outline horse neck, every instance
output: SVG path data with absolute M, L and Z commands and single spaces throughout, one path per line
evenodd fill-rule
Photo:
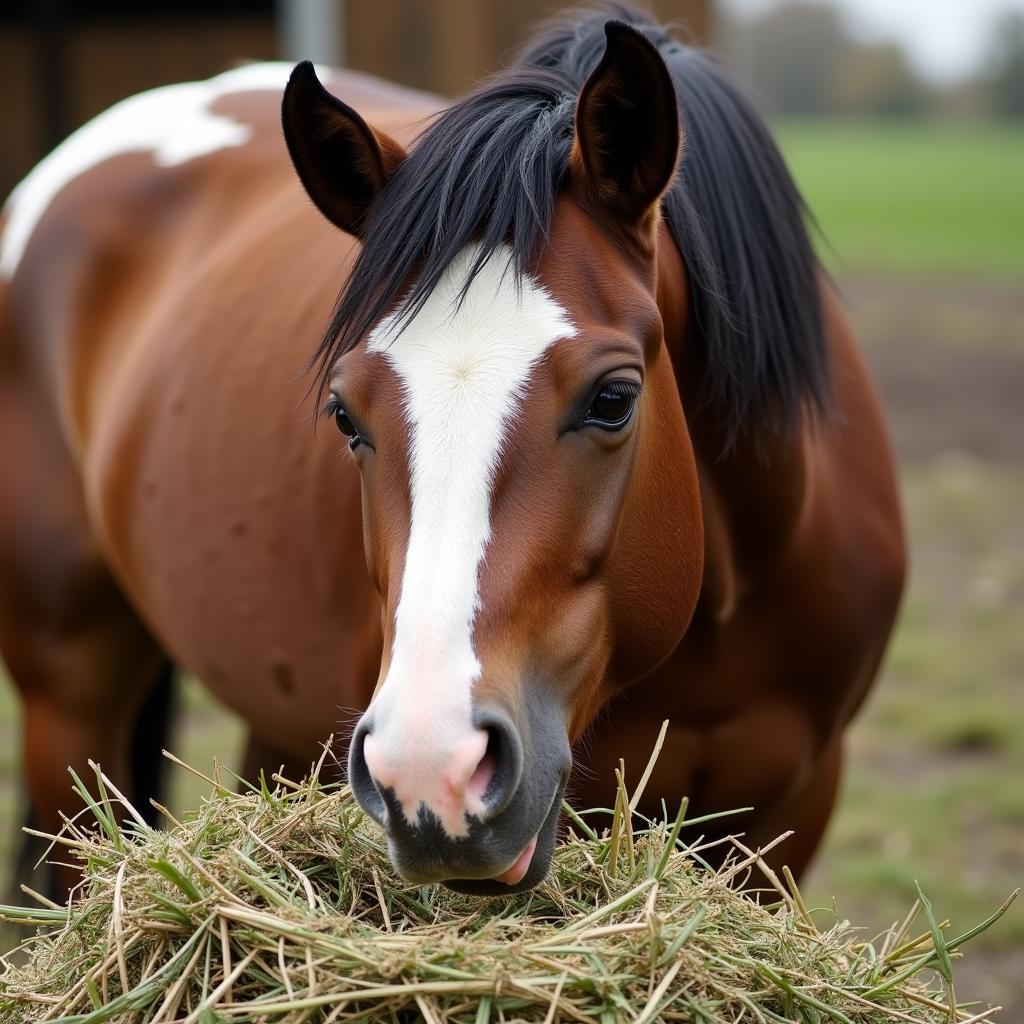
M 662 225 L 658 246 L 658 297 L 668 346 L 698 466 L 705 533 L 705 595 L 724 615 L 733 606 L 738 585 L 746 586 L 784 559 L 805 517 L 812 482 L 810 434 L 805 424 L 784 433 L 767 428 L 743 430 L 730 444 L 714 407 L 701 408 L 698 363 L 701 341 L 689 301 L 688 277 L 680 252 L 666 225 Z

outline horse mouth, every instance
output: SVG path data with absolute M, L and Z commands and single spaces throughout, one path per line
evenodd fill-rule
M 442 884 L 453 891 L 478 896 L 509 896 L 530 890 L 546 878 L 553 856 L 561 806 L 561 797 L 565 782 L 556 789 L 542 825 L 527 843 L 509 867 L 492 877 L 471 879 L 467 878 L 445 879 Z
M 527 874 L 536 850 L 539 834 L 537 832 L 532 838 L 510 867 L 500 874 L 495 876 L 494 880 L 510 886 L 517 885 Z

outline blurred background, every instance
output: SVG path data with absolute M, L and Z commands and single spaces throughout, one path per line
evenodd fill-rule
M 850 735 L 851 757 L 840 806 L 804 893 L 827 921 L 833 907 L 872 934 L 902 915 L 913 901 L 915 877 L 957 931 L 987 916 L 1024 877 L 1024 195 L 1024 0 L 663 0 L 650 6 L 685 37 L 715 48 L 767 114 L 818 224 L 821 256 L 836 277 L 880 384 L 900 461 L 913 560 L 910 586 L 884 675 Z M 0 195 L 67 133 L 120 97 L 157 85 L 210 75 L 241 60 L 307 57 L 342 64 L 453 96 L 493 69 L 527 37 L 529 26 L 558 4 L 547 0 L 206 0 L 138 3 L 91 0 L 5 0 L 0 7 L 0 94 L 3 100 Z M 957 993 L 1005 1005 L 1004 1021 L 1024 1020 L 1024 913 L 1017 909 L 969 949 Z M 176 750 L 194 764 L 236 757 L 242 736 L 238 725 L 190 681 Z M 19 742 L 14 698 L 0 671 L 0 867 L 9 863 L 18 805 Z M 172 806 L 185 810 L 199 794 L 179 777 Z

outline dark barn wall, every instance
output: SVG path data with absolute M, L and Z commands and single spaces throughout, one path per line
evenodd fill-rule
M 4 197 L 17 182 L 62 136 L 121 98 L 146 89 L 178 81 L 203 78 L 242 61 L 280 58 L 280 37 L 272 0 L 61 0 L 0 0 L 0 109 L 4 112 L 0 153 L 0 198 Z M 526 39 L 531 25 L 562 5 L 556 0 L 346 0 L 342 46 L 348 66 L 442 94 L 455 96 L 494 70 Z M 678 23 L 691 39 L 708 39 L 711 0 L 656 0 L 646 5 L 664 20 Z
M 3 9 L 8 0 L 0 1 L 0 93 L 3 121 L 0 151 L 0 196 L 5 197 L 18 180 L 62 137 L 120 99 L 157 86 L 210 76 L 243 60 L 274 59 L 277 53 L 277 38 L 272 3 L 254 4 L 209 3 L 210 13 L 193 11 L 186 2 L 148 3 L 149 15 L 139 16 L 144 4 L 77 2 L 37 4 L 54 9 L 46 19 L 36 16 L 36 2 Z M 47 99 L 47 91 L 59 91 L 58 111 Z

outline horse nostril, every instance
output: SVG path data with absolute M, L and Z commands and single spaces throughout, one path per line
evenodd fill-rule
M 357 726 L 352 738 L 349 750 L 348 771 L 349 783 L 358 802 L 379 824 L 385 824 L 387 812 L 385 802 L 368 766 L 365 753 L 365 745 L 371 734 L 371 726 L 363 719 Z
M 495 774 L 497 762 L 492 750 L 493 744 L 493 737 L 489 730 L 487 749 L 467 782 L 467 791 L 469 795 L 481 801 L 483 800 Z
M 522 747 L 518 732 L 509 719 L 497 712 L 488 711 L 476 714 L 474 724 L 480 729 L 485 730 L 488 738 L 486 749 L 467 784 L 467 792 L 485 804 L 484 820 L 488 820 L 498 815 L 507 807 L 518 788 L 522 771 Z

